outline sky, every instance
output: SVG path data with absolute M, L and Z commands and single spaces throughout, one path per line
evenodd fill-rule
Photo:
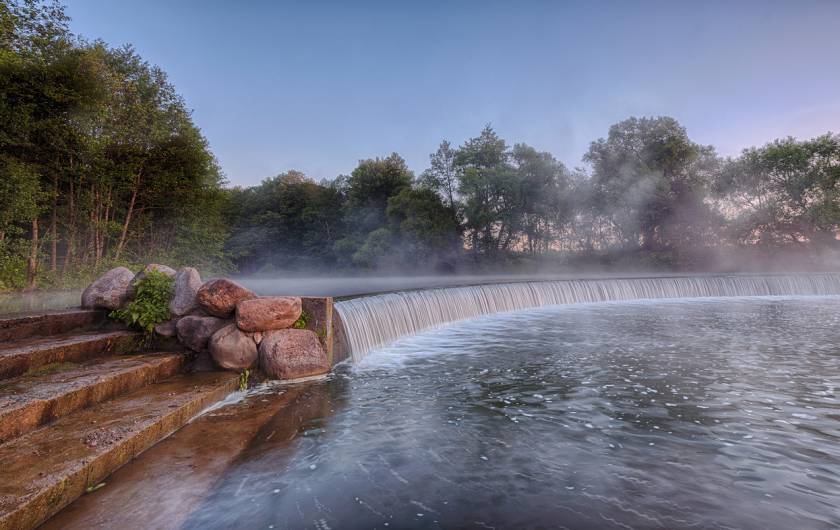
M 132 44 L 144 59 L 163 68 L 186 101 L 231 184 L 247 186 L 294 168 L 317 180 L 350 173 L 359 160 L 399 152 L 418 175 L 428 166 L 428 157 L 444 138 L 458 146 L 490 123 L 510 144 L 522 142 L 551 153 L 570 167 L 579 167 L 590 142 L 606 135 L 611 125 L 630 116 L 671 115 L 684 125 L 695 142 L 714 145 L 722 155 L 736 155 L 744 148 L 790 135 L 805 139 L 840 128 L 840 1 L 593 1 L 387 1 L 379 2 L 168 0 L 67 0 L 73 33 L 113 45 Z

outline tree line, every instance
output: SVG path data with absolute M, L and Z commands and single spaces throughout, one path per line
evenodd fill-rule
M 444 140 L 430 158 L 428 169 L 415 176 L 398 154 L 361 161 L 350 175 L 316 183 L 297 171 L 286 172 L 251 188 L 232 190 L 232 233 L 228 247 L 234 260 L 247 272 L 293 268 L 471 270 L 496 267 L 509 268 L 549 258 L 551 264 L 595 263 L 653 267 L 689 268 L 706 266 L 719 252 L 759 251 L 776 254 L 787 250 L 805 257 L 840 251 L 840 136 L 831 133 L 809 140 L 779 139 L 730 159 L 718 156 L 713 147 L 692 142 L 683 126 L 671 117 L 631 118 L 611 126 L 606 137 L 593 141 L 584 157 L 585 167 L 571 170 L 548 153 L 520 143 L 511 146 L 489 126 L 457 147 Z
M 18 288 L 27 286 L 75 284 L 113 263 L 136 263 L 162 258 L 177 262 L 217 262 L 224 259 L 226 197 L 220 169 L 185 105 L 162 70 L 145 62 L 131 47 L 112 48 L 101 42 L 89 42 L 71 35 L 62 5 L 34 0 L 0 1 L 0 187 L 0 288 Z
M 830 133 L 809 140 L 779 139 L 730 159 L 690 139 L 684 127 L 671 117 L 630 118 L 612 126 L 604 137 L 592 142 L 579 168 L 569 168 L 549 154 L 522 143 L 509 144 L 489 126 L 458 146 L 442 141 L 423 172 L 415 175 L 397 153 L 361 161 L 351 174 L 317 182 L 293 169 L 248 188 L 230 188 L 185 103 L 160 69 L 144 61 L 131 47 L 116 48 L 72 35 L 60 3 L 38 0 L 0 0 L 0 289 L 80 285 L 107 267 L 160 261 L 175 265 L 190 264 L 208 271 L 269 272 L 273 270 L 329 271 L 382 270 L 455 271 L 594 263 L 679 268 L 708 266 L 709 256 L 738 252 L 792 253 L 815 256 L 837 251 L 840 217 L 840 136 Z

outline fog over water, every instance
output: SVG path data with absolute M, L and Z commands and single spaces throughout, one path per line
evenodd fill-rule
M 648 272 L 637 271 L 621 273 L 609 273 L 578 271 L 561 273 L 527 274 L 448 275 L 417 275 L 321 276 L 297 276 L 293 275 L 273 277 L 247 276 L 233 278 L 238 282 L 264 296 L 283 295 L 349 297 L 386 292 L 446 287 L 518 282 L 583 279 L 685 277 L 752 275 L 756 276 L 775 275 L 758 273 L 671 273 L 658 271 Z M 776 274 L 797 274 L 793 272 L 780 272 Z
M 583 279 L 683 277 L 757 275 L 796 274 L 789 272 L 767 273 L 672 273 L 657 271 L 645 272 L 641 271 L 615 272 L 584 271 L 558 273 L 446 275 L 356 275 L 332 276 L 328 274 L 309 276 L 296 273 L 273 277 L 255 275 L 249 276 L 233 276 L 232 278 L 262 296 L 290 295 L 303 296 L 330 296 L 338 298 L 397 291 L 432 288 L 517 282 Z M 10 314 L 74 308 L 80 305 L 81 290 L 40 291 L 0 294 L 0 314 Z M 803 272 L 804 276 L 814 272 Z

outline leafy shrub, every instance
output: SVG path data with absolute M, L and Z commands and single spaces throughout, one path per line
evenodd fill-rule
M 304 310 L 298 320 L 293 323 L 292 328 L 297 329 L 306 329 L 308 323 L 312 316 Z
M 151 270 L 135 286 L 135 298 L 124 307 L 110 313 L 110 317 L 120 321 L 131 327 L 135 327 L 143 330 L 147 333 L 152 333 L 155 325 L 166 321 L 170 319 L 169 304 L 174 294 L 174 279 L 162 272 Z

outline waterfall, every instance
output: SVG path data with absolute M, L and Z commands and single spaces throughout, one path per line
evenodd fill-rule
M 532 281 L 398 292 L 357 298 L 338 302 L 335 306 L 343 325 L 348 349 L 354 361 L 359 361 L 372 349 L 385 345 L 403 336 L 452 322 L 482 315 L 552 305 L 627 300 L 706 297 L 793 295 L 840 295 L 840 274 L 798 275 L 663 277 L 652 278 Z

